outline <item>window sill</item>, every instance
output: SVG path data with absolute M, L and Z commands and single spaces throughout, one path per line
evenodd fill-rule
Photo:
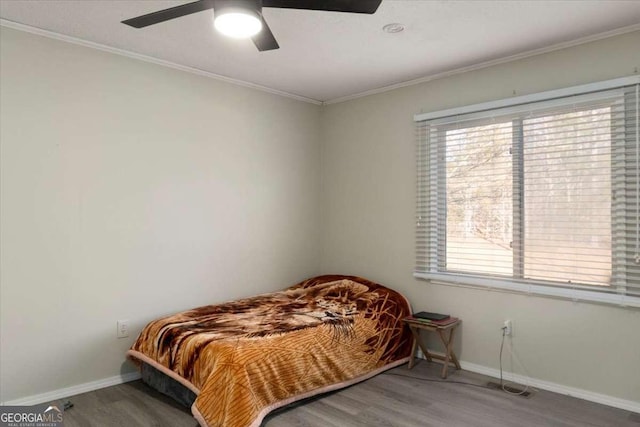
M 433 284 L 460 287 L 466 287 L 478 289 L 485 289 L 506 292 L 557 298 L 575 301 L 582 301 L 600 303 L 632 308 L 640 308 L 640 297 L 629 296 L 616 293 L 599 292 L 575 288 L 556 287 L 521 283 L 505 280 L 458 275 L 435 273 L 424 273 L 414 272 L 414 277 L 426 280 Z

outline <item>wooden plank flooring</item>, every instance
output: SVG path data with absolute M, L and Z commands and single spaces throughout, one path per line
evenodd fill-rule
M 640 427 L 640 415 L 566 396 L 544 391 L 536 391 L 528 398 L 513 396 L 488 388 L 443 382 L 439 378 L 440 365 L 421 361 L 410 371 L 403 365 L 357 385 L 283 408 L 269 415 L 263 423 L 263 427 L 363 427 L 367 426 L 412 427 L 420 426 L 431 427 L 509 427 L 513 426 L 524 427 L 557 426 L 568 427 L 600 426 L 605 427 Z M 65 427 L 170 427 L 197 427 L 197 423 L 192 417 L 190 411 L 138 381 L 127 383 L 71 397 L 74 407 L 65 412 Z M 484 386 L 491 378 L 464 371 L 449 374 L 447 381 L 461 381 Z

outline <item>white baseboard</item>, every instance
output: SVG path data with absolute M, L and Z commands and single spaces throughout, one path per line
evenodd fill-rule
M 633 412 L 640 413 L 640 402 L 632 401 L 590 391 L 534 378 L 529 378 L 525 376 L 503 371 L 503 378 L 511 382 L 515 382 L 533 387 L 590 401 L 601 404 L 626 410 Z M 500 370 L 468 362 L 460 361 L 462 369 L 482 374 L 496 378 L 500 378 Z
M 631 401 L 560 384 L 523 376 L 509 372 L 503 372 L 503 378 L 508 381 L 562 394 L 633 412 L 640 413 L 640 402 Z M 52 391 L 15 400 L 0 403 L 2 405 L 18 406 L 23 405 L 35 405 L 103 388 L 136 380 L 140 378 L 140 372 L 129 373 Z M 463 361 L 460 362 L 462 369 L 496 378 L 501 377 L 498 369 Z
M 640 413 L 640 402 L 623 399 L 586 390 L 560 384 L 503 371 L 503 379 L 510 382 L 514 382 L 523 385 L 528 385 L 533 388 L 540 389 L 574 397 L 593 402 L 625 410 L 637 413 Z M 460 360 L 461 369 L 485 375 L 496 379 L 500 378 L 500 371 L 497 369 Z M 437 359 L 434 359 L 434 362 L 443 363 Z M 437 355 L 442 353 L 435 352 Z
M 135 371 L 130 373 L 115 376 L 107 378 L 47 392 L 9 401 L 1 402 L 0 405 L 5 406 L 27 406 L 39 404 L 56 400 L 79 394 L 88 392 L 115 385 L 121 384 L 139 379 L 141 376 L 139 372 Z

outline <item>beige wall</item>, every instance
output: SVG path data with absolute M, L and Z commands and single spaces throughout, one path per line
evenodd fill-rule
M 413 279 L 415 174 L 413 114 L 518 95 L 629 75 L 640 65 L 639 32 L 326 107 L 319 107 L 113 55 L 3 28 L 0 37 L 1 272 L 0 281 L 0 401 L 16 399 L 132 371 L 122 356 L 140 329 L 150 319 L 177 310 L 271 290 L 319 272 L 360 274 L 400 289 L 409 296 L 415 308 L 455 313 L 465 320 L 456 345 L 463 360 L 496 369 L 502 320 L 514 320 L 513 346 L 532 377 L 640 402 L 639 345 L 640 311 L 535 297 L 432 285 Z M 115 321 L 129 318 L 132 333 L 128 339 L 115 339 Z
M 414 114 L 504 98 L 558 88 L 631 75 L 640 67 L 640 31 L 517 61 L 325 107 L 323 112 L 322 193 L 323 244 L 322 271 L 363 275 L 402 290 L 410 299 L 415 309 L 453 313 L 465 321 L 456 344 L 462 360 L 497 369 L 502 321 L 512 318 L 514 326 L 513 348 L 531 376 L 541 380 L 640 402 L 640 311 L 538 297 L 433 285 L 412 278 L 414 258 L 415 156 Z M 515 366 L 515 373 L 524 373 L 520 367 Z
M 320 107 L 67 43 L 2 28 L 0 36 L 1 271 L 0 284 L 0 401 L 12 400 L 133 371 L 123 355 L 143 325 L 152 318 L 183 309 L 281 288 L 319 272 L 319 205 Z M 117 319 L 131 320 L 130 338 L 115 339 Z

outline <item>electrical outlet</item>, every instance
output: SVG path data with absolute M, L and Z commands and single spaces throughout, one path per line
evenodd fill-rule
M 127 320 L 120 320 L 118 321 L 117 322 L 117 338 L 124 338 L 129 336 L 129 321 Z
M 505 335 L 509 336 L 513 335 L 513 325 L 511 320 L 505 320 L 503 326 Z

